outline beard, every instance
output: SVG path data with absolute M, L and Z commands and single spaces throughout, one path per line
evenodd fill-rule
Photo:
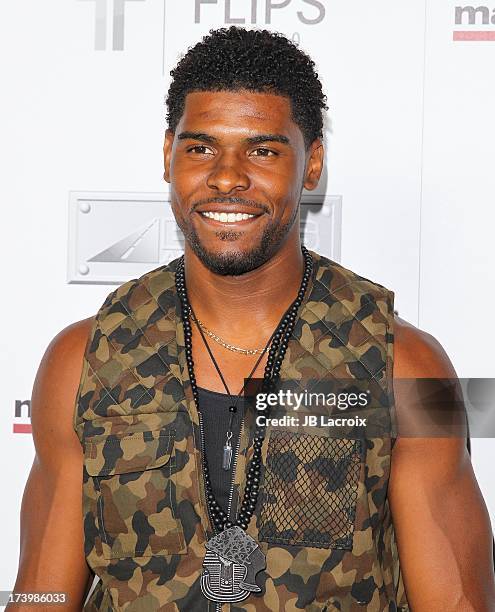
M 211 252 L 204 247 L 192 223 L 179 225 L 191 249 L 204 265 L 213 273 L 223 276 L 237 276 L 255 270 L 273 257 L 288 235 L 297 217 L 298 207 L 296 207 L 293 215 L 287 224 L 283 224 L 271 221 L 265 228 L 261 236 L 260 243 L 247 251 L 231 251 L 224 253 Z M 235 242 L 242 234 L 229 229 L 218 231 L 216 235 L 221 241 Z

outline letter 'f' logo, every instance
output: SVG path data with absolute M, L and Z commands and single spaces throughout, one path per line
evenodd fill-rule
M 108 10 L 108 0 L 80 0 L 78 1 L 95 2 L 95 50 L 106 50 L 107 32 Z M 124 50 L 124 29 L 125 3 L 133 1 L 145 1 L 143 0 L 113 0 L 112 37 L 112 50 Z

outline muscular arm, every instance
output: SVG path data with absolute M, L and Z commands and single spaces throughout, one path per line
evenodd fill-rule
M 72 425 L 75 406 L 75 399 L 80 378 L 83 356 L 92 321 L 91 317 L 63 329 L 52 341 L 43 356 L 34 384 L 31 405 L 31 417 L 33 436 L 36 453 L 23 496 L 21 510 L 21 541 L 18 574 L 13 590 L 17 592 L 50 591 L 67 593 L 69 601 L 62 609 L 72 611 L 81 610 L 85 595 L 91 585 L 93 576 L 85 561 L 83 545 L 82 500 L 82 473 L 83 459 L 82 448 Z M 53 610 L 53 607 L 9 604 L 6 609 L 32 611 Z
M 495 608 L 495 588 L 493 568 L 492 535 L 489 516 L 474 474 L 464 437 L 439 438 L 403 437 L 399 436 L 392 453 L 392 463 L 389 487 L 389 497 L 406 591 L 412 612 L 493 612 Z M 395 338 L 394 381 L 401 378 L 456 378 L 456 374 L 449 359 L 439 343 L 431 336 L 396 317 Z M 406 401 L 401 395 L 402 386 L 398 383 L 395 398 L 399 420 Z

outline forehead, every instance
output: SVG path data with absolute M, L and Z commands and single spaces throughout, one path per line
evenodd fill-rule
M 276 94 L 238 90 L 240 91 L 198 92 L 191 92 L 186 96 L 184 112 L 178 126 L 178 132 L 187 129 L 201 129 L 213 134 L 213 131 L 243 134 L 247 132 L 280 133 L 296 139 L 303 137 L 298 125 L 293 122 L 291 104 L 289 98 Z

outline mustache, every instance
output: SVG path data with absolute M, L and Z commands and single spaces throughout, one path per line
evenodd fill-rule
M 266 213 L 269 213 L 269 208 L 265 205 L 254 200 L 246 199 L 238 197 L 216 196 L 212 197 L 206 198 L 197 201 L 192 205 L 191 212 L 193 212 L 201 205 L 213 203 L 226 203 L 239 204 L 259 210 Z

